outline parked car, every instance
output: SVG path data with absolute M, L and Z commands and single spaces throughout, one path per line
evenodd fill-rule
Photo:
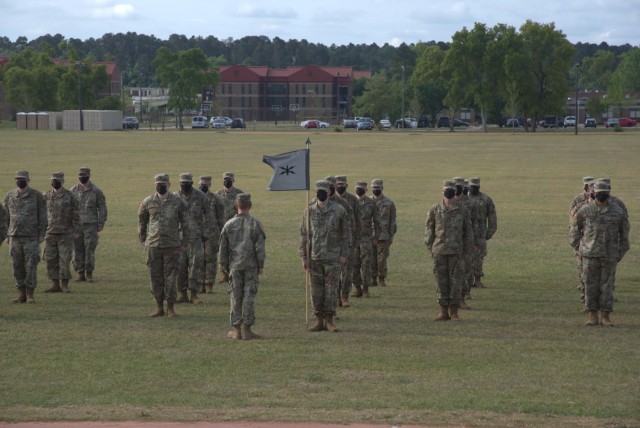
M 511 118 L 506 121 L 505 127 L 510 128 L 520 127 L 520 121 L 516 118 Z
M 389 129 L 391 128 L 391 124 L 389 120 L 387 119 L 381 119 L 379 123 L 380 123 L 380 126 L 384 129 Z
M 575 127 L 577 123 L 576 117 L 574 116 L 567 116 L 564 120 L 563 126 L 566 128 L 567 127 Z
M 356 128 L 356 121 L 352 118 L 347 118 L 343 120 L 343 125 L 345 129 L 348 128 Z
M 319 128 L 328 128 L 330 127 L 330 123 L 322 121 L 318 121 L 319 123 Z
M 122 128 L 125 129 L 139 129 L 139 122 L 137 118 L 135 117 L 124 117 L 122 121 Z
M 557 117 L 557 126 L 555 127 L 559 128 L 564 127 L 565 118 L 564 116 L 561 116 Z
M 437 121 L 437 123 L 436 125 L 438 128 L 445 127 L 447 128 L 450 127 L 450 118 L 447 116 L 440 116 Z
M 372 130 L 374 126 L 374 123 L 372 119 L 365 117 L 360 117 L 358 121 L 356 127 L 357 131 L 364 130 Z
M 470 123 L 463 121 L 459 119 L 454 119 L 454 127 L 466 127 L 470 126 Z
M 208 128 L 209 124 L 208 119 L 204 116 L 196 116 L 192 118 L 192 122 L 191 127 L 194 128 Z
M 225 126 L 230 126 L 232 122 L 232 119 L 228 117 L 218 116 L 214 117 L 213 116 L 210 120 L 210 126 L 213 127 L 213 125 L 214 121 L 218 121 L 222 120 Z
M 416 119 L 412 118 L 405 118 L 403 119 L 398 119 L 395 123 L 395 127 L 399 129 L 400 128 L 415 128 L 417 127 L 417 123 Z M 404 124 L 403 126 L 403 122 L 404 120 Z
M 552 115 L 548 115 L 538 124 L 544 128 L 556 128 L 557 126 L 557 117 Z
M 430 127 L 430 123 L 427 116 L 421 116 L 417 121 L 416 127 L 419 128 L 426 128 Z
M 320 126 L 320 122 L 317 120 L 308 120 L 303 124 L 304 128 L 319 128 Z
M 231 125 L 231 129 L 246 129 L 246 125 L 245 121 L 241 118 L 234 118 L 232 121 Z
M 633 119 L 629 118 L 620 118 L 619 121 L 619 126 L 624 127 L 632 127 L 637 125 L 637 121 Z
M 609 128 L 610 127 L 614 127 L 619 125 L 619 119 L 617 118 L 608 118 L 605 124 L 605 127 Z
M 597 121 L 593 118 L 588 118 L 585 120 L 584 127 L 587 128 L 596 128 L 597 126 Z
M 219 118 L 215 118 L 211 119 L 210 124 L 211 128 L 219 129 L 223 129 L 227 126 L 226 123 L 225 119 L 223 118 L 217 117 Z

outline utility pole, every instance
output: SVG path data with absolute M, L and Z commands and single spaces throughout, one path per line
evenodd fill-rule
M 576 78 L 575 99 L 575 114 L 576 118 L 575 123 L 575 135 L 578 135 L 578 131 L 579 111 L 579 102 L 578 98 L 579 92 L 579 70 L 580 64 L 577 62 L 574 64 L 576 68 Z
M 406 127 L 405 126 L 405 115 L 404 111 L 405 101 L 405 65 L 401 66 L 402 72 L 402 107 L 401 105 L 402 113 L 402 119 L 401 117 L 402 124 L 402 128 Z
M 80 130 L 83 131 L 84 129 L 83 123 L 82 100 L 82 72 L 85 66 L 84 62 L 78 61 L 75 62 L 76 69 L 78 73 L 78 92 L 79 106 L 80 126 Z

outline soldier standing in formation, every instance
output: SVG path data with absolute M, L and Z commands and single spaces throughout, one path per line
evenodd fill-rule
M 235 203 L 235 199 L 237 195 L 244 192 L 240 189 L 235 187 L 235 174 L 232 172 L 225 172 L 223 175 L 223 187 L 215 192 L 218 195 L 222 202 L 224 209 L 223 225 L 229 220 L 235 216 L 236 212 Z M 220 280 L 221 283 L 228 282 L 229 278 L 223 273 Z
M 387 262 L 394 236 L 397 231 L 396 214 L 396 208 L 394 202 L 383 194 L 383 179 L 374 179 L 371 186 L 373 195 L 371 198 L 376 203 L 380 217 L 380 234 L 378 238 L 374 243 L 373 251 L 374 259 L 372 267 L 373 286 L 379 285 L 383 287 L 386 286 L 387 268 Z
M 360 239 L 357 246 L 355 246 L 355 263 L 353 273 L 353 283 L 355 286 L 354 297 L 369 297 L 369 288 L 372 284 L 372 268 L 374 261 L 373 248 L 380 234 L 380 214 L 376 205 L 371 198 L 367 197 L 367 182 L 358 181 L 355 186 L 358 203 L 358 211 L 361 229 L 360 234 Z
M 470 197 L 477 203 L 478 211 L 478 233 L 479 238 L 476 244 L 476 248 L 473 254 L 471 262 L 474 270 L 474 281 L 471 286 L 485 289 L 485 285 L 481 282 L 484 275 L 483 268 L 483 261 L 487 254 L 487 241 L 491 239 L 497 230 L 497 216 L 495 206 L 491 198 L 484 193 L 480 192 L 480 177 L 474 177 L 469 180 L 470 187 L 469 192 Z
M 311 292 L 315 324 L 308 330 L 314 332 L 325 330 L 333 332 L 338 331 L 333 321 L 336 311 L 337 290 L 339 285 L 341 266 L 347 262 L 351 245 L 351 234 L 350 221 L 346 210 L 336 202 L 329 200 L 330 184 L 324 180 L 316 182 L 316 201 L 306 208 L 300 226 L 300 242 L 299 253 L 302 259 L 302 266 L 305 271 L 309 269 L 311 280 Z
M 217 272 L 217 262 L 219 245 L 220 233 L 224 225 L 224 207 L 219 196 L 211 192 L 212 176 L 200 176 L 199 188 L 204 194 L 209 204 L 209 209 L 213 219 L 210 230 L 210 237 L 204 243 L 204 263 L 203 268 L 204 284 L 200 291 L 202 293 L 212 294 Z
M 174 193 L 187 203 L 189 227 L 183 232 L 187 241 L 187 251 L 180 254 L 178 259 L 177 278 L 177 287 L 180 293 L 177 303 L 187 303 L 198 304 L 202 302 L 198 297 L 198 293 L 203 284 L 204 244 L 211 235 L 210 231 L 214 224 L 210 209 L 210 204 L 202 191 L 193 188 L 193 179 L 191 173 L 180 173 L 180 190 Z M 188 290 L 191 290 L 191 297 L 188 296 Z
M 6 217 L 7 219 L 7 214 L 3 205 L 1 201 L 0 204 L 0 247 L 4 241 L 5 240 L 7 235 L 7 224 Z
M 69 293 L 69 281 L 71 277 L 70 264 L 72 256 L 73 240 L 77 238 L 82 226 L 80 214 L 79 202 L 74 193 L 64 188 L 64 172 L 53 172 L 51 178 L 51 190 L 44 193 L 48 216 L 48 226 L 46 232 L 44 255 L 47 268 L 47 274 L 53 285 L 44 292 L 58 292 Z
M 259 277 L 263 272 L 265 259 L 265 235 L 263 227 L 259 220 L 249 214 L 252 204 L 250 195 L 243 193 L 236 196 L 237 214 L 225 224 L 222 230 L 220 240 L 219 256 L 221 271 L 227 274 L 229 278 L 230 298 L 230 321 L 233 329 L 228 333 L 228 338 L 249 340 L 261 337 L 254 333 L 251 328 L 255 323 L 255 313 L 254 304 L 256 295 L 258 291 Z
M 583 191 L 574 197 L 570 209 L 570 227 L 573 222 L 578 210 L 584 205 L 594 201 L 595 195 L 593 187 L 595 183 L 594 177 L 590 176 L 586 176 L 582 178 L 583 187 Z M 585 301 L 585 288 L 583 276 L 582 256 L 577 252 L 575 255 L 577 264 L 578 284 L 577 288 L 580 292 L 580 299 L 583 304 Z
M 40 250 L 39 246 L 45 239 L 47 224 L 47 214 L 46 203 L 42 194 L 29 186 L 29 171 L 22 170 L 17 172 L 15 176 L 16 188 L 6 194 L 5 203 L 7 217 L 5 221 L 8 226 L 7 235 L 10 239 L 10 250 L 16 287 L 19 291 L 18 297 L 12 301 L 15 303 L 35 303 L 34 296 L 34 291 L 37 285 L 37 268 L 40 258 L 39 254 Z
M 425 242 L 434 262 L 433 269 L 437 284 L 438 300 L 441 310 L 440 314 L 435 318 L 436 321 L 453 320 L 459 320 L 458 311 L 464 279 L 464 269 L 463 260 L 468 259 L 473 245 L 473 235 L 469 213 L 465 207 L 454 200 L 456 189 L 455 183 L 451 180 L 445 180 L 443 187 L 443 193 L 444 199 L 431 207 L 426 219 L 425 236 Z
M 574 218 L 570 232 L 571 240 L 571 245 L 582 258 L 585 289 L 585 305 L 590 315 L 585 325 L 594 326 L 600 324 L 607 326 L 612 326 L 610 315 L 613 310 L 616 267 L 630 248 L 629 239 L 629 231 L 630 227 L 627 213 L 620 204 L 610 202 L 610 185 L 604 181 L 597 181 L 594 186 L 595 196 L 594 203 L 584 204 L 577 212 Z
M 165 316 L 164 306 L 164 300 L 167 300 L 167 317 L 175 317 L 174 305 L 177 296 L 176 285 L 176 270 L 178 255 L 185 251 L 187 238 L 189 234 L 188 206 L 186 202 L 178 196 L 169 192 L 170 184 L 169 176 L 165 174 L 157 174 L 155 178 L 156 192 L 144 199 L 138 210 L 138 226 L 139 238 L 147 253 L 147 264 L 151 285 L 151 291 L 156 302 L 156 311 L 151 313 L 151 317 Z
M 348 187 L 347 176 L 340 175 L 336 177 L 336 197 L 348 203 L 350 209 L 350 213 L 353 218 L 352 227 L 353 244 L 348 261 L 342 268 L 340 290 L 341 293 L 339 297 L 340 306 L 347 307 L 351 306 L 348 299 L 352 288 L 356 259 L 356 252 L 360 239 L 361 228 L 359 210 L 358 197 L 346 191 Z
M 468 181 L 461 177 L 452 178 L 455 183 L 456 189 L 456 195 L 454 198 L 456 202 L 462 204 L 469 211 L 470 219 L 473 235 L 473 248 L 471 251 L 473 252 L 480 237 L 477 232 L 479 228 L 478 225 L 478 209 L 476 200 L 472 199 L 464 192 L 465 186 Z M 467 260 L 462 260 L 464 267 L 464 271 L 465 281 L 464 279 L 459 308 L 462 309 L 471 309 L 466 303 L 466 299 L 471 299 L 470 291 L 471 285 L 474 281 L 474 275 L 471 257 Z
M 80 212 L 82 223 L 82 227 L 78 236 L 73 242 L 73 263 L 75 271 L 79 273 L 78 282 L 85 281 L 92 282 L 95 268 L 95 251 L 97 247 L 99 239 L 99 234 L 102 230 L 107 220 L 107 211 L 106 200 L 104 194 L 91 180 L 91 172 L 89 168 L 82 166 L 79 170 L 79 183 L 74 186 L 70 189 L 78 198 L 80 205 Z

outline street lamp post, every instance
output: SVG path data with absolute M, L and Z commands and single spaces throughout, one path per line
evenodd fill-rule
M 79 106 L 80 130 L 83 131 L 84 129 L 83 123 L 82 100 L 82 72 L 84 68 L 85 64 L 79 61 L 75 62 L 76 69 L 78 73 L 78 92 Z
M 576 77 L 575 98 L 575 117 L 576 115 L 575 124 L 575 135 L 578 135 L 578 131 L 579 111 L 579 102 L 578 98 L 579 92 L 579 68 L 580 64 L 577 62 L 574 64 L 576 68 Z
M 405 65 L 401 66 L 402 72 L 402 104 L 401 108 L 402 112 L 402 119 L 401 117 L 402 124 L 402 128 L 406 127 L 405 126 L 405 121 L 404 116 L 405 116 L 404 112 L 404 108 L 405 102 L 404 103 L 405 91 Z

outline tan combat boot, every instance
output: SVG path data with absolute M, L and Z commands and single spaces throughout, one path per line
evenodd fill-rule
M 92 271 L 87 271 L 86 274 L 86 281 L 89 282 L 93 282 L 93 280 Z
M 386 287 L 385 277 L 379 276 L 378 281 L 379 286 L 384 287 Z
M 77 279 L 76 278 L 76 282 L 82 282 L 86 281 L 85 271 L 81 271 L 77 273 L 79 274 L 79 275 Z
M 69 284 L 69 279 L 62 279 L 60 282 L 61 287 L 61 291 L 64 293 L 70 293 L 71 291 L 68 286 Z
M 475 287 L 482 288 L 486 288 L 486 286 L 482 283 L 480 275 L 475 277 L 474 285 Z
M 351 305 L 348 299 L 349 297 L 348 293 L 342 293 L 341 300 L 341 306 L 345 308 L 351 307 Z
M 236 327 L 235 324 L 229 332 L 228 331 L 227 337 L 234 340 L 238 340 L 242 339 L 241 329 L 241 325 L 237 325 Z
M 242 327 L 242 338 L 246 340 L 258 339 L 262 337 L 261 336 L 252 331 L 250 325 L 243 324 Z
M 458 305 L 450 305 L 449 308 L 450 319 L 453 321 L 459 321 L 458 312 Z
M 333 320 L 334 316 L 332 313 L 326 313 L 324 316 L 325 323 L 326 325 L 326 329 L 330 332 L 339 332 L 338 328 L 333 324 Z
M 446 306 L 440 305 L 441 312 L 440 313 L 435 319 L 434 317 L 434 321 L 446 321 L 450 319 L 449 315 L 448 306 Z
M 313 332 L 319 332 L 325 330 L 325 328 L 323 320 L 323 315 L 320 313 L 316 313 L 315 315 L 314 313 L 315 323 L 313 326 L 308 329 L 308 331 Z
M 213 285 L 211 284 L 205 284 L 204 289 L 205 287 L 205 294 L 213 294 Z
M 168 318 L 172 318 L 176 317 L 176 314 L 174 310 L 174 303 L 172 302 L 167 302 L 167 310 L 166 314 Z
M 598 315 L 598 311 L 596 310 L 589 310 L 589 317 L 585 325 L 590 326 L 597 326 L 599 323 Z
M 34 294 L 34 288 L 26 287 L 26 303 L 32 304 L 35 303 Z
M 51 287 L 43 291 L 46 293 L 52 293 L 61 292 L 62 290 L 60 287 L 60 280 L 58 279 L 52 279 L 51 281 L 52 285 Z
M 229 277 L 227 273 L 223 272 L 222 273 L 221 278 L 219 282 L 220 283 L 227 283 L 229 281 Z
M 354 297 L 358 298 L 363 296 L 362 286 L 356 286 L 354 291 L 351 296 Z
M 470 310 L 471 308 L 472 307 L 468 306 L 464 300 L 464 299 L 460 301 L 459 308 L 465 310 Z
M 193 304 L 195 305 L 197 304 L 201 304 L 202 302 L 198 297 L 198 295 L 196 291 L 191 291 L 191 297 L 189 301 Z
M 162 301 L 156 301 L 156 311 L 149 314 L 150 317 L 160 317 L 165 315 L 165 314 Z
M 11 301 L 14 303 L 25 303 L 27 299 L 26 294 L 26 287 L 24 286 L 22 286 L 18 288 L 19 292 L 19 294 L 16 298 Z
M 188 303 L 190 302 L 187 289 L 183 290 L 180 290 L 180 295 L 176 301 L 176 303 Z
M 600 310 L 601 318 L 601 324 L 606 327 L 613 327 L 614 325 L 611 321 L 609 316 L 610 314 L 609 312 L 601 311 Z

